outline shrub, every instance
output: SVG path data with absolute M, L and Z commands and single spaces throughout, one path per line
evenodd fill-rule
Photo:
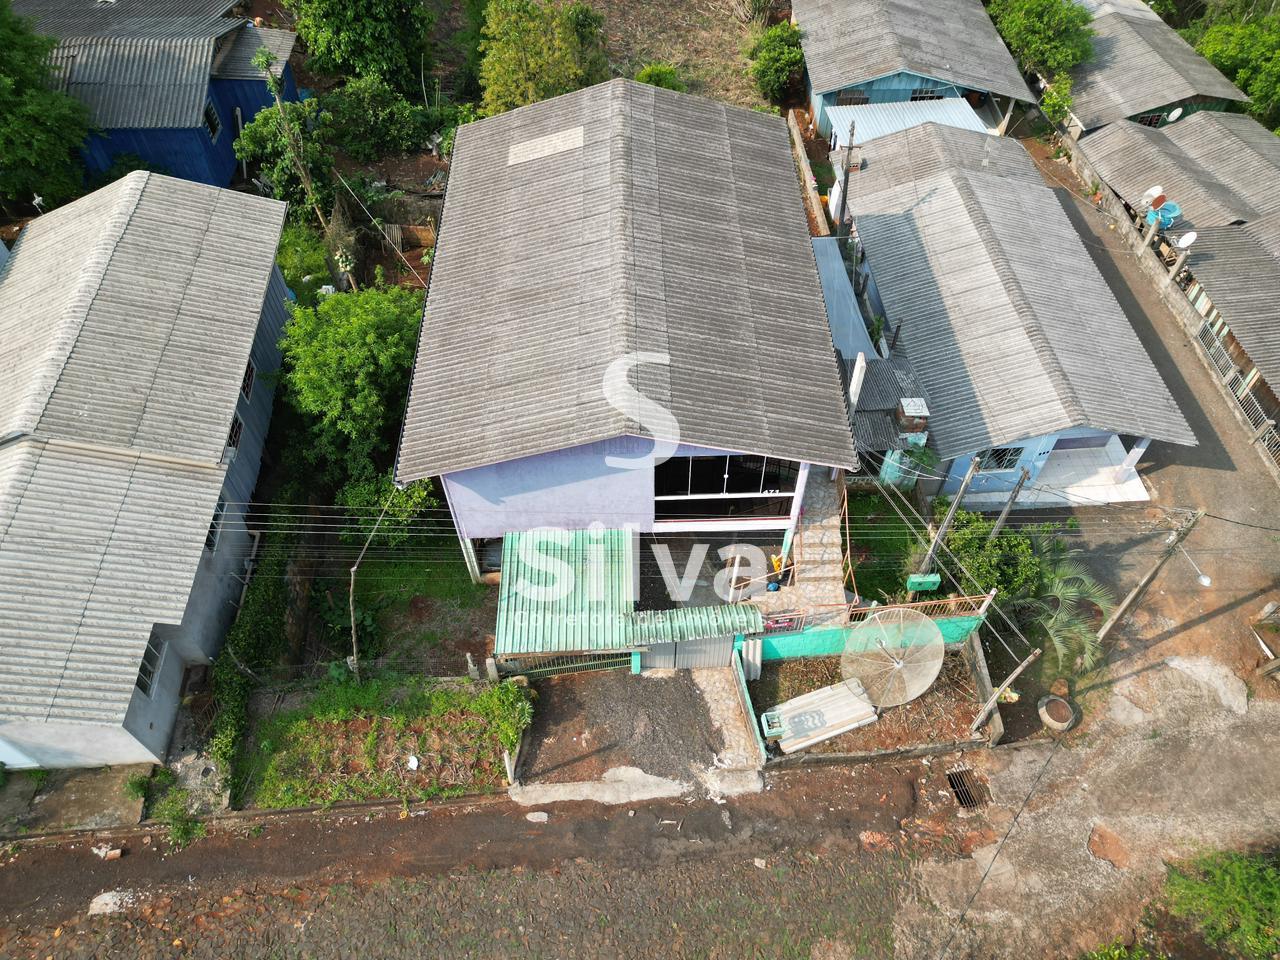
M 147 795 L 151 779 L 148 774 L 138 773 L 128 777 L 124 785 L 124 792 L 128 798 L 138 800 L 145 800 Z
M 1072 88 L 1072 77 L 1068 74 L 1062 74 L 1053 78 L 1052 82 L 1046 87 L 1041 97 L 1040 106 L 1046 117 L 1054 124 L 1061 124 L 1067 120 L 1073 105 Z
M 284 102 L 281 109 L 273 108 L 260 110 L 233 143 L 236 158 L 259 165 L 259 174 L 275 198 L 289 202 L 295 214 L 305 215 L 313 200 L 316 206 L 324 210 L 332 204 L 333 194 L 330 172 L 333 166 L 333 152 L 329 142 L 331 117 L 314 98 L 302 102 Z M 297 165 L 299 161 L 309 175 L 315 197 L 309 197 Z M 291 137 L 299 153 L 297 161 L 290 146 Z
M 440 505 L 429 479 L 408 484 L 402 489 L 396 489 L 391 471 L 369 477 L 351 480 L 340 489 L 336 497 L 336 503 L 345 509 L 348 520 L 340 532 L 341 539 L 350 544 L 363 546 L 373 532 L 375 521 L 385 512 L 369 545 L 386 548 L 401 546 L 412 539 L 411 524 L 426 511 Z
M 1210 943 L 1227 945 L 1251 960 L 1266 960 L 1280 951 L 1280 870 L 1269 858 L 1231 853 L 1217 853 L 1201 857 L 1187 867 L 1171 870 L 1165 887 L 1172 915 L 1193 919 Z
M 483 90 L 483 108 L 485 115 L 493 115 L 586 87 L 609 78 L 608 62 L 604 52 L 603 17 L 582 2 L 559 6 L 550 0 L 488 0 L 481 47 L 480 83 Z
M 439 125 L 439 118 L 424 106 L 413 104 L 384 81 L 375 76 L 355 78 L 324 97 L 321 105 L 331 118 L 329 128 L 334 144 L 357 161 L 374 161 L 393 153 L 403 153 L 422 149 Z
M 422 76 L 431 69 L 430 34 L 435 18 L 435 5 L 416 0 L 287 0 L 286 4 L 296 15 L 297 31 L 306 45 L 313 68 L 357 76 L 371 76 L 402 85 L 406 91 L 417 89 Z
M 687 86 L 680 78 L 676 68 L 672 65 L 664 63 L 650 63 L 639 70 L 635 77 L 636 81 L 642 83 L 679 92 L 686 92 Z
M 1052 77 L 1069 71 L 1092 56 L 1092 32 L 1089 26 L 1092 16 L 1086 8 L 1072 0 L 993 0 L 988 7 L 992 19 L 1010 50 L 1024 70 L 1032 71 L 1046 77 Z
M 761 95 L 773 103 L 781 104 L 796 91 L 804 68 L 804 57 L 801 49 L 799 28 L 789 22 L 783 22 L 767 29 L 750 50 L 749 56 L 754 61 L 750 69 Z
M 292 222 L 286 224 L 282 232 L 277 254 L 277 261 L 286 283 L 303 306 L 314 306 L 318 300 L 320 287 L 333 282 L 328 263 L 326 248 L 322 236 L 306 224 Z
M 155 802 L 152 812 L 152 818 L 167 826 L 169 833 L 169 842 L 173 848 L 179 849 L 204 836 L 206 832 L 205 825 L 190 811 L 190 796 L 188 790 L 172 787 L 167 790 L 162 797 Z

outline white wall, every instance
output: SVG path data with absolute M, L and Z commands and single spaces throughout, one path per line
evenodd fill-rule
M 15 750 L 36 762 L 26 765 L 50 768 L 84 767 L 154 762 L 159 758 L 121 726 L 56 722 L 24 722 L 0 725 L 0 757 Z M 23 768 L 14 763 L 15 770 Z

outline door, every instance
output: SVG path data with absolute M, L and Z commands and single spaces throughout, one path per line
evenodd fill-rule
M 641 653 L 641 669 L 685 669 L 707 667 L 728 667 L 731 661 L 735 636 L 731 635 L 670 643 L 656 644 Z

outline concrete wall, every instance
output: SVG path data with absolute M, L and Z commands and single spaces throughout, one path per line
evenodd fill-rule
M 13 769 L 40 767 L 50 768 L 83 767 L 154 762 L 156 756 L 133 735 L 120 726 L 55 722 L 25 722 L 0 725 L 0 759 L 26 757 L 32 762 L 8 764 Z
M 1028 483 L 1035 481 L 1057 442 L 1061 439 L 1091 437 L 1109 437 L 1114 435 L 1108 432 L 1082 427 L 1066 429 L 1060 432 L 1002 445 L 1011 447 L 1022 446 L 1022 454 L 1017 464 L 1011 468 L 1003 470 L 982 470 L 975 476 L 970 488 L 971 493 L 1007 492 L 1012 490 L 1019 476 L 1021 469 L 1025 467 L 1029 472 Z M 940 492 L 948 496 L 957 492 L 970 463 L 970 455 L 952 460 Z

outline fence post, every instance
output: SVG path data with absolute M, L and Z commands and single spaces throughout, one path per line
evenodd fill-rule
M 977 615 L 985 617 L 985 616 L 997 593 L 996 589 L 992 588 L 980 606 Z

